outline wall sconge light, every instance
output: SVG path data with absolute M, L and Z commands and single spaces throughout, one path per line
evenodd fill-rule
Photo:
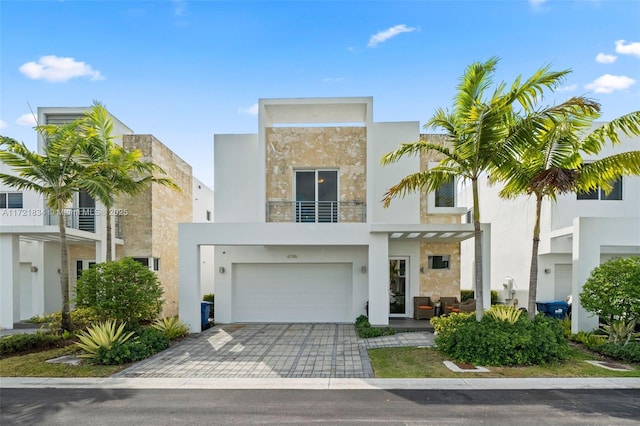
M 36 266 L 31 266 L 31 272 L 38 272 L 38 267 Z
M 61 270 L 60 267 L 57 271 L 58 274 L 61 274 Z
M 225 272 L 225 268 L 221 266 L 220 268 L 219 266 L 219 273 L 223 273 Z
M 551 269 L 550 268 L 546 268 L 545 270 L 544 268 L 544 272 L 547 274 L 551 273 Z
M 361 269 L 361 273 L 367 273 L 367 266 L 362 266 Z
M 420 268 L 420 273 L 425 273 L 425 268 L 426 267 L 422 266 Z

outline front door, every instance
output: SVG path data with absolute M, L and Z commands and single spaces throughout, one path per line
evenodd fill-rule
M 409 287 L 408 284 L 408 257 L 392 257 L 389 259 L 390 279 L 389 292 L 390 316 L 404 317 L 407 313 L 406 303 L 409 298 L 407 292 Z

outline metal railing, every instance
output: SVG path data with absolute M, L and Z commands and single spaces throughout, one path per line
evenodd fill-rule
M 62 210 L 62 215 L 64 219 L 65 226 L 69 228 L 95 233 L 96 213 L 94 208 L 67 208 Z M 46 219 L 46 225 L 59 225 L 59 216 L 56 210 L 47 210 Z
M 366 222 L 366 206 L 364 202 L 358 201 L 269 201 L 267 204 L 267 222 L 285 222 L 308 223 L 329 223 L 348 222 L 361 223 Z

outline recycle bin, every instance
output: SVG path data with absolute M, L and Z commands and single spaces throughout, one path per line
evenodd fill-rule
M 564 319 L 568 312 L 568 303 L 565 301 L 551 301 L 547 302 L 536 302 L 536 306 L 537 310 L 545 315 L 558 319 Z
M 209 326 L 209 319 L 210 311 L 212 307 L 213 303 L 211 302 L 202 301 L 201 304 L 201 329 L 203 330 L 208 328 Z

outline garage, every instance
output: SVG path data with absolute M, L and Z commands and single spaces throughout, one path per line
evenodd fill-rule
M 352 302 L 352 263 L 314 264 L 233 264 L 233 289 L 232 294 L 233 322 L 354 322 L 351 312 Z

